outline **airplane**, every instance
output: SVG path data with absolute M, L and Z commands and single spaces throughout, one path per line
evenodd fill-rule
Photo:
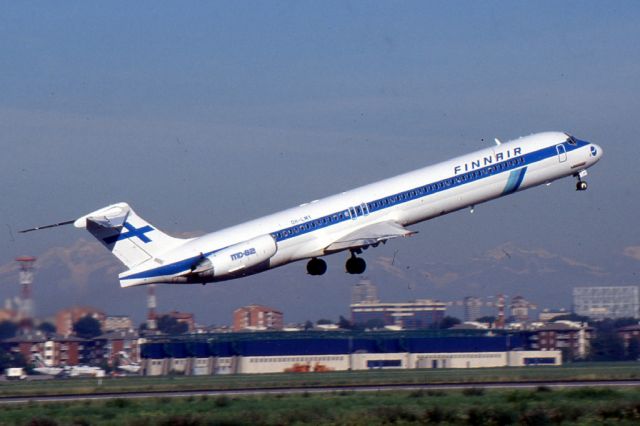
M 120 369 L 128 373 L 136 374 L 140 372 L 141 366 L 140 364 L 132 361 L 127 353 L 121 350 L 118 354 L 120 365 L 118 365 L 118 369 Z
M 587 170 L 601 159 L 604 150 L 599 146 L 561 132 L 544 132 L 505 142 L 495 139 L 495 145 L 433 165 L 374 183 L 195 238 L 182 239 L 169 236 L 137 215 L 129 205 L 123 202 L 107 206 L 74 220 L 20 231 L 24 232 L 70 224 L 88 230 L 129 269 L 119 274 L 119 280 L 122 288 L 156 283 L 189 284 L 225 281 L 258 273 L 296 261 L 307 260 L 306 273 L 316 276 L 324 274 L 328 268 L 323 256 L 345 251 L 350 253 L 345 265 L 346 273 L 361 274 L 366 270 L 366 261 L 359 255 L 366 249 L 399 237 L 406 237 L 416 234 L 408 226 L 466 208 L 474 209 L 476 205 L 569 176 L 577 178 L 576 189 L 581 192 L 587 189 Z
M 76 377 L 81 376 L 104 377 L 105 371 L 98 367 L 89 366 L 83 365 L 59 367 L 55 366 L 49 366 L 45 363 L 40 354 L 36 353 L 33 357 L 36 367 L 32 370 L 40 374 L 49 375 L 56 377 Z
M 79 377 L 84 376 L 95 377 L 99 378 L 105 376 L 105 370 L 98 367 L 83 365 L 77 365 L 75 366 L 69 366 L 64 368 L 64 374 L 69 377 Z
M 45 375 L 56 376 L 60 376 L 64 373 L 65 369 L 61 367 L 48 366 L 44 361 L 39 353 L 35 353 L 33 357 L 36 367 L 32 369 L 37 373 Z

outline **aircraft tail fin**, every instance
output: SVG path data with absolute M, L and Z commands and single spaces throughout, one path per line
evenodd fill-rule
M 186 240 L 169 236 L 147 222 L 135 213 L 127 203 L 121 202 L 100 209 L 81 217 L 74 221 L 74 226 L 78 228 L 85 228 L 120 260 L 127 268 L 132 268 L 148 260 L 155 258 L 168 251 L 184 243 Z
M 33 360 L 37 368 L 44 367 L 46 367 L 46 365 L 40 354 L 36 352 L 36 353 L 33 354 Z

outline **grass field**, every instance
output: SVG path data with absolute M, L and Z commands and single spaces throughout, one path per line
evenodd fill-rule
M 31 403 L 24 405 L 0 406 L 0 425 L 129 425 L 133 426 L 154 425 L 331 425 L 426 424 L 459 425 L 506 425 L 511 424 L 534 425 L 556 424 L 571 425 L 637 425 L 640 421 L 640 389 L 594 389 L 556 390 L 540 387 L 533 390 L 503 391 L 485 391 L 477 387 L 460 391 L 429 391 L 356 393 L 347 391 L 324 394 L 273 395 L 232 397 L 222 396 L 213 397 L 159 398 L 137 400 L 121 399 L 67 403 Z
M 220 390 L 266 388 L 274 389 L 290 387 L 305 388 L 328 386 L 353 385 L 471 383 L 566 380 L 583 380 L 636 379 L 640 378 L 640 363 L 587 363 L 571 364 L 559 367 L 502 368 L 480 369 L 400 370 L 386 370 L 339 372 L 217 376 L 130 377 L 105 378 L 99 383 L 97 379 L 62 379 L 19 382 L 0 382 L 0 396 L 51 395 L 173 390 Z

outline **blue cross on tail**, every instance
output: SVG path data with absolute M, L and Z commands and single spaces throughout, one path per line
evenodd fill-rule
M 107 244 L 112 244 L 118 241 L 135 237 L 139 238 L 142 242 L 147 243 L 153 241 L 148 237 L 145 234 L 154 230 L 151 226 L 147 225 L 140 228 L 136 228 L 132 225 L 126 222 L 122 225 L 127 229 L 128 232 L 121 233 L 117 235 L 111 236 L 102 240 Z

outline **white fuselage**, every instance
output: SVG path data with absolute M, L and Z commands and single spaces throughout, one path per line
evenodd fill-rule
M 278 249 L 265 264 L 220 279 L 229 279 L 251 274 L 299 260 L 313 258 L 332 253 L 330 246 L 335 242 L 359 229 L 363 229 L 381 222 L 391 222 L 407 226 L 567 176 L 577 175 L 598 161 L 602 154 L 602 149 L 594 144 L 568 137 L 565 133 L 550 132 L 536 134 L 500 144 L 414 171 L 377 182 L 189 240 L 164 254 L 161 259 L 155 259 L 121 274 L 120 278 L 123 286 L 146 284 L 154 282 L 181 282 L 176 279 L 192 271 L 195 260 L 242 242 L 264 235 L 272 235 Z

